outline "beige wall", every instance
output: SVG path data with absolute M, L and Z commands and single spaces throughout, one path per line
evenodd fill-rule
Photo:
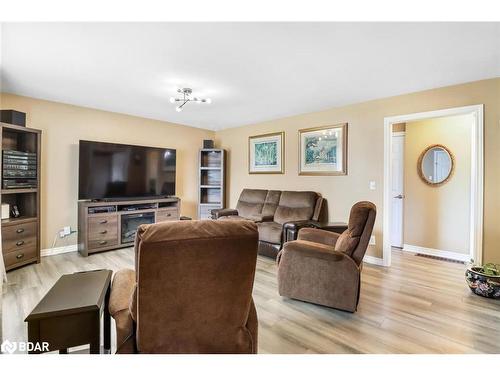
M 378 256 L 382 255 L 383 173 L 383 117 L 476 104 L 485 104 L 485 157 L 484 260 L 500 262 L 500 226 L 500 197 L 498 190 L 500 183 L 500 94 L 500 78 L 497 78 L 383 99 L 236 128 L 216 132 L 217 145 L 228 149 L 228 193 L 230 206 L 234 207 L 243 187 L 306 190 L 316 190 L 328 199 L 330 220 L 346 220 L 353 202 L 364 199 L 372 201 L 379 207 L 374 232 L 377 245 L 369 249 L 368 254 Z M 28 113 L 29 126 L 43 130 L 42 171 L 42 247 L 50 247 L 55 234 L 64 225 L 76 226 L 77 173 L 78 139 L 87 139 L 174 148 L 178 150 L 177 194 L 183 199 L 183 214 L 196 217 L 197 151 L 203 139 L 214 137 L 213 132 L 168 123 L 28 98 L 3 94 L 1 108 L 13 108 Z M 298 129 L 349 122 L 348 176 L 298 176 Z M 285 130 L 285 175 L 248 175 L 247 146 L 248 136 Z M 368 190 L 369 180 L 377 182 L 376 190 Z M 76 242 L 73 237 L 67 244 Z M 56 246 L 66 244 L 59 242 Z
M 485 161 L 484 260 L 500 262 L 500 225 L 500 195 L 498 191 L 500 184 L 500 94 L 500 78 L 497 78 L 388 98 L 312 113 L 216 132 L 217 145 L 228 149 L 228 189 L 230 206 L 234 207 L 240 192 L 244 187 L 261 188 L 308 190 L 318 191 L 328 199 L 330 220 L 346 220 L 351 206 L 357 201 L 366 199 L 374 202 L 379 207 L 374 232 L 377 244 L 367 252 L 371 255 L 382 256 L 383 177 L 384 117 L 477 104 L 485 104 Z M 339 123 L 348 122 L 349 126 L 348 155 L 348 176 L 298 176 L 298 134 L 298 129 Z M 285 175 L 249 175 L 247 170 L 248 136 L 285 130 Z M 374 180 L 377 185 L 376 191 L 369 190 L 369 180 Z
M 404 204 L 404 243 L 409 245 L 468 254 L 470 247 L 470 193 L 471 163 L 471 138 L 473 122 L 472 115 L 461 115 L 407 123 L 405 135 L 404 170 L 405 199 Z M 418 173 L 418 160 L 424 149 L 434 144 L 441 144 L 448 148 L 454 157 L 454 168 L 452 176 L 445 184 L 435 187 L 429 185 L 422 181 Z
M 172 148 L 177 149 L 177 180 L 176 193 L 182 200 L 182 214 L 196 217 L 198 195 L 197 190 L 198 176 L 197 172 L 198 162 L 198 150 L 202 145 L 202 139 L 214 138 L 214 132 L 180 125 L 119 114 L 7 94 L 2 94 L 0 98 L 0 107 L 6 109 L 15 109 L 27 113 L 28 126 L 42 130 L 42 196 L 41 204 L 42 248 L 52 247 L 52 242 L 56 233 L 64 226 L 69 225 L 77 229 L 78 172 L 78 143 L 80 139 Z M 56 247 L 76 243 L 76 234 L 66 241 L 58 239 Z

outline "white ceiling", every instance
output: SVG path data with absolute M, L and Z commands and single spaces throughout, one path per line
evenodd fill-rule
M 259 122 L 342 105 L 448 85 L 500 76 L 500 23 L 185 23 L 4 23 L 2 33 L 2 91 L 11 93 L 162 120 L 215 130 Z M 195 95 L 212 97 L 213 104 L 188 104 L 183 112 L 177 113 L 169 98 L 178 87 L 192 87 Z

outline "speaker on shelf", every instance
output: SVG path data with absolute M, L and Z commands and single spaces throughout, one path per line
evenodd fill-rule
M 203 148 L 206 149 L 213 149 L 214 147 L 214 141 L 212 140 L 203 140 Z
M 25 113 L 13 110 L 0 110 L 0 122 L 16 125 L 22 126 L 26 126 L 26 115 Z

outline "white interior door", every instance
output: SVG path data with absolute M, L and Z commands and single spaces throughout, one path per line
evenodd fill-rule
M 399 134 L 395 133 L 392 138 L 392 207 L 391 230 L 391 246 L 402 248 L 403 246 L 403 210 L 404 188 L 404 139 L 405 141 L 404 133 Z

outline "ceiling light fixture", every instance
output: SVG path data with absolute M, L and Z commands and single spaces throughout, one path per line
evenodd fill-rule
M 212 102 L 210 98 L 204 98 L 192 97 L 192 89 L 190 88 L 183 88 L 176 91 L 180 94 L 182 94 L 182 98 L 178 98 L 172 97 L 170 99 L 170 103 L 182 102 L 182 104 L 178 105 L 176 108 L 177 113 L 182 111 L 185 104 L 189 102 L 205 103 L 209 104 Z

